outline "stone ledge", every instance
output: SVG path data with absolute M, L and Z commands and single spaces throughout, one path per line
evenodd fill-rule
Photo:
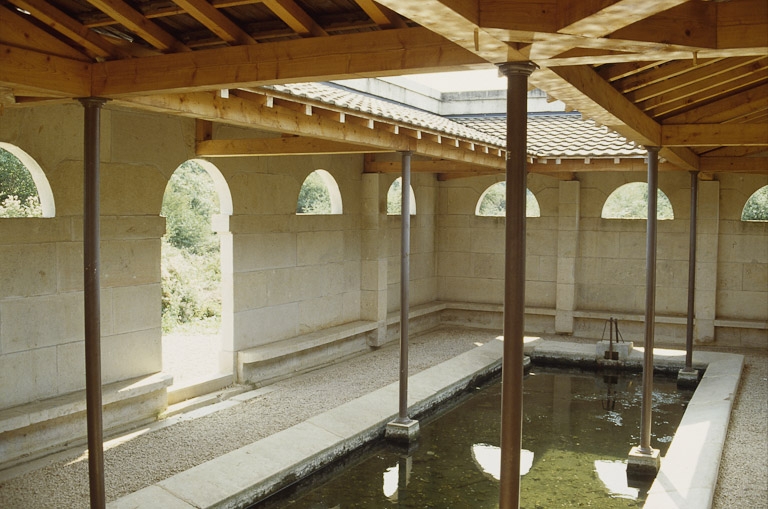
M 748 320 L 737 320 L 719 319 L 715 319 L 714 322 L 715 327 L 742 328 L 764 330 L 768 330 L 768 321 Z
M 21 458 L 27 459 L 54 451 L 59 447 L 66 446 L 84 439 L 87 432 L 85 415 L 87 407 L 85 389 L 60 396 L 0 410 L 0 465 L 8 466 Z M 126 426 L 155 418 L 167 405 L 167 388 L 172 382 L 172 377 L 162 372 L 104 385 L 102 389 L 103 420 L 105 431 Z

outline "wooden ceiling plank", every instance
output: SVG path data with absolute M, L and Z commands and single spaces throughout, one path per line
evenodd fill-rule
M 205 0 L 172 0 L 179 6 L 223 40 L 231 44 L 256 44 L 255 40 L 239 26 Z
M 623 93 L 626 93 L 663 82 L 667 79 L 685 74 L 695 68 L 701 69 L 712 63 L 722 61 L 722 59 L 698 59 L 695 65 L 693 59 L 689 59 L 670 61 L 647 71 L 632 75 L 614 82 L 614 87 Z
M 598 74 L 606 80 L 611 83 L 640 74 L 651 69 L 658 68 L 669 61 L 654 61 L 652 62 L 625 62 L 605 65 L 597 69 Z M 617 85 L 616 88 L 622 90 Z
M 187 47 L 161 28 L 125 2 L 121 0 L 88 0 L 88 2 L 126 27 L 130 30 L 136 33 L 154 47 L 162 51 L 169 51 L 173 52 L 182 51 L 191 51 Z
M 665 119 L 664 124 L 721 123 L 768 107 L 768 85 L 761 85 L 700 106 L 677 115 Z
M 768 3 L 763 0 L 740 0 L 736 2 L 723 2 L 717 4 L 717 42 L 719 48 L 768 47 Z
M 325 36 L 329 35 L 300 7 L 296 4 L 294 0 L 262 0 L 265 5 L 298 34 L 302 35 Z
M 29 12 L 34 17 L 82 47 L 93 56 L 104 58 L 113 58 L 120 54 L 117 47 L 110 43 L 105 39 L 44 0 L 11 0 L 14 5 Z
M 676 90 L 687 88 L 694 91 L 701 82 L 728 80 L 730 76 L 737 76 L 742 74 L 747 66 L 754 64 L 753 69 L 764 68 L 768 59 L 755 57 L 741 57 L 743 58 L 723 59 L 708 65 L 689 67 L 685 70 L 677 66 L 670 70 L 666 77 L 646 86 L 640 87 L 634 91 L 624 94 L 627 98 L 636 103 L 642 102 L 664 94 L 671 94 Z
M 696 107 L 701 104 L 712 101 L 731 94 L 735 94 L 752 87 L 768 82 L 768 76 L 754 73 L 733 80 L 716 82 L 706 86 L 699 84 L 699 90 L 687 87 L 676 91 L 668 95 L 662 95 L 639 104 L 648 114 L 663 121 L 664 119 Z
M 86 97 L 91 96 L 91 64 L 84 62 L 41 53 L 7 45 L 0 43 L 0 53 L 3 57 L 0 61 L 0 86 L 15 89 L 21 87 L 33 93 L 38 93 L 44 97 L 50 95 L 60 97 Z
M 689 147 L 700 146 L 768 146 L 768 124 L 689 124 L 683 125 L 662 125 L 662 145 L 666 147 L 679 146 Z
M 171 91 L 175 92 L 227 88 L 235 88 L 268 84 L 395 75 L 451 68 L 455 70 L 481 65 L 483 60 L 424 28 L 414 27 L 323 38 L 301 39 L 265 44 L 238 46 L 173 55 L 166 55 L 94 64 L 94 93 L 104 97 L 112 97 L 120 95 Z
M 768 174 L 768 157 L 701 157 L 701 171 L 711 173 L 757 173 Z

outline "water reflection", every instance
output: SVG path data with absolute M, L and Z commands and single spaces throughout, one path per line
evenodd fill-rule
M 501 452 L 499 447 L 487 444 L 472 444 L 472 456 L 475 463 L 480 469 L 483 472 L 495 480 L 500 480 Z M 530 470 L 532 466 L 534 457 L 534 452 L 522 449 L 520 461 L 520 476 L 526 475 Z
M 586 506 L 605 508 L 641 507 L 648 487 L 627 486 L 625 461 L 630 448 L 635 444 L 640 414 L 639 375 L 620 374 L 616 383 L 593 373 L 573 372 L 536 368 L 539 373 L 525 380 L 521 472 L 521 499 L 525 508 Z M 306 509 L 330 508 L 404 508 L 441 507 L 484 509 L 497 509 L 499 501 L 501 384 L 496 383 L 477 392 L 469 399 L 435 419 L 423 423 L 417 449 L 406 451 L 383 444 L 354 460 L 352 466 L 340 473 L 328 471 L 325 484 L 294 492 L 274 505 L 259 504 L 255 507 Z M 653 447 L 665 452 L 669 444 L 664 442 L 673 434 L 690 394 L 679 394 L 674 380 L 654 382 L 654 437 Z

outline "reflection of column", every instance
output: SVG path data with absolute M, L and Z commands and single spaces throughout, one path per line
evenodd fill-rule
M 553 431 L 564 435 L 566 434 L 570 435 L 571 409 L 571 376 L 562 376 L 554 375 L 553 380 L 552 413 Z
M 559 213 L 558 221 L 556 306 L 555 329 L 557 333 L 573 334 L 574 328 L 573 312 L 576 308 L 576 259 L 578 247 L 580 207 L 580 181 L 560 181 L 559 186 L 559 201 L 558 205 Z
M 387 238 L 386 233 L 381 231 L 385 228 L 384 204 L 380 202 L 380 174 L 362 174 L 362 181 L 362 256 L 361 279 L 361 319 L 375 321 L 379 324 L 376 335 L 371 341 L 371 346 L 380 346 L 386 339 L 387 298 L 387 242 L 381 240 Z
M 405 503 L 407 499 L 407 487 L 409 483 L 412 467 L 412 457 L 408 455 L 402 455 L 399 460 L 398 469 L 398 495 L 397 499 L 400 504 Z
M 719 239 L 719 197 L 720 185 L 718 181 L 700 181 L 699 186 L 699 199 L 697 233 L 696 277 L 695 300 L 695 317 L 694 338 L 699 341 L 710 342 L 715 340 L 715 327 L 717 283 Z

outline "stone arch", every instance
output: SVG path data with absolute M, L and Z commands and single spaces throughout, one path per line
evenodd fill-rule
M 475 213 L 477 216 L 500 217 L 505 216 L 506 208 L 506 181 L 500 181 L 488 187 L 481 195 L 477 203 Z M 539 204 L 533 192 L 527 188 L 526 191 L 526 217 L 540 217 L 541 213 Z
M 40 201 L 42 212 L 42 217 L 50 218 L 55 216 L 55 204 L 52 190 L 43 170 L 35 160 L 22 149 L 9 143 L 0 142 L 0 149 L 6 150 L 20 161 L 26 168 L 29 172 L 35 184 Z
M 401 215 L 401 196 L 402 198 L 401 187 L 402 177 L 398 177 L 393 181 L 388 190 L 387 195 L 387 215 Z M 416 215 L 416 203 L 414 191 L 412 186 L 410 186 L 409 194 L 410 198 L 410 215 Z
M 233 202 L 229 185 L 220 170 L 212 163 L 203 159 L 191 159 L 181 164 L 174 170 L 174 174 L 186 163 L 194 163 L 210 177 L 213 191 L 218 199 L 218 213 L 213 213 L 211 219 L 211 229 L 218 239 L 220 272 L 221 278 L 218 293 L 221 299 L 221 322 L 216 335 L 209 334 L 210 337 L 204 345 L 192 345 L 198 356 L 205 358 L 203 377 L 216 377 L 220 373 L 234 373 L 233 331 L 234 321 L 233 251 L 232 235 L 229 226 L 229 218 L 233 213 Z M 173 383 L 179 382 L 183 384 L 196 377 L 200 374 L 190 372 L 184 374 Z M 178 349 L 180 345 L 167 341 L 164 333 L 164 350 L 168 347 Z M 170 369 L 165 363 L 167 358 L 164 352 L 164 370 Z M 168 191 L 167 187 L 162 198 L 164 202 Z M 202 341 L 198 336 L 195 341 Z
M 297 214 L 315 214 L 319 215 L 324 214 L 338 215 L 343 213 L 342 197 L 337 183 L 333 176 L 327 171 L 323 169 L 317 169 L 310 173 L 306 178 L 302 184 L 297 203 Z M 321 184 L 327 195 L 321 198 L 319 206 L 310 207 L 306 210 L 302 208 L 302 195 L 309 185 L 313 184 L 313 178 Z
M 601 217 L 605 219 L 636 219 L 640 220 L 647 219 L 647 182 L 630 182 L 620 186 L 608 196 L 602 208 Z M 674 212 L 670 201 L 666 194 L 659 188 L 657 194 L 657 220 L 674 220 Z
M 768 222 L 768 185 L 765 185 L 755 191 L 747 200 L 742 211 L 741 220 L 744 221 Z

